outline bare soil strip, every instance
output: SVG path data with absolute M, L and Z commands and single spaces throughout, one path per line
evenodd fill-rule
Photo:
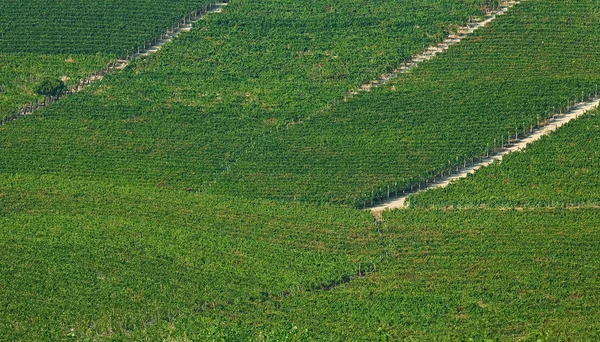
M 175 39 L 182 32 L 187 32 L 191 31 L 193 24 L 198 21 L 203 19 L 209 14 L 222 12 L 224 6 L 228 6 L 228 0 L 225 0 L 209 6 L 205 11 L 196 12 L 197 14 L 184 17 L 181 22 L 164 33 L 150 45 L 139 48 L 136 53 L 128 56 L 125 59 L 112 61 L 105 69 L 93 73 L 88 77 L 80 80 L 78 84 L 70 87 L 67 91 L 57 97 L 50 96 L 46 98 L 41 102 L 31 103 L 24 106 L 19 112 L 4 120 L 0 120 L 0 126 L 18 119 L 21 117 L 32 114 L 35 110 L 41 107 L 45 107 L 54 102 L 64 97 L 78 92 L 84 89 L 93 82 L 101 80 L 106 74 L 124 69 L 134 60 L 148 56 L 159 51 L 161 47 Z
M 451 34 L 441 43 L 435 46 L 430 46 L 425 49 L 423 53 L 415 55 L 408 61 L 397 69 L 389 73 L 382 75 L 378 78 L 362 85 L 357 89 L 349 93 L 350 96 L 358 94 L 358 92 L 367 91 L 385 84 L 391 80 L 396 78 L 401 74 L 411 70 L 424 61 L 430 60 L 438 54 L 445 52 L 451 46 L 458 43 L 477 30 L 485 26 L 494 21 L 496 17 L 504 14 L 515 5 L 520 4 L 522 1 L 514 1 L 501 1 L 498 10 L 486 12 L 484 20 L 470 23 L 467 25 L 459 28 L 455 34 Z
M 600 97 L 596 97 L 586 102 L 582 102 L 575 105 L 569 111 L 564 114 L 555 116 L 547 121 L 541 126 L 534 130 L 529 134 L 521 139 L 512 141 L 495 155 L 485 158 L 469 167 L 461 169 L 456 173 L 442 178 L 439 180 L 423 186 L 418 190 L 400 197 L 392 198 L 375 207 L 369 208 L 376 218 L 379 218 L 382 212 L 386 210 L 401 209 L 407 208 L 408 204 L 407 198 L 414 194 L 432 189 L 445 187 L 454 181 L 465 177 L 469 174 L 473 173 L 480 168 L 489 165 L 495 161 L 501 161 L 506 154 L 523 149 L 529 144 L 552 132 L 572 120 L 574 120 L 585 113 L 598 107 L 600 103 Z

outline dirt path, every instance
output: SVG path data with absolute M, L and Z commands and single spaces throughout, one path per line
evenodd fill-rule
M 571 110 L 566 113 L 547 120 L 545 124 L 534 130 L 524 138 L 514 141 L 496 154 L 480 161 L 469 167 L 461 169 L 456 173 L 443 178 L 441 180 L 422 186 L 420 190 L 414 192 L 397 198 L 392 198 L 376 207 L 370 208 L 371 211 L 376 218 L 380 216 L 382 211 L 396 209 L 402 209 L 407 208 L 407 198 L 411 195 L 431 189 L 444 187 L 454 181 L 465 177 L 482 167 L 487 166 L 497 160 L 501 161 L 506 154 L 523 149 L 529 144 L 554 131 L 568 122 L 576 119 L 583 114 L 599 106 L 600 102 L 600 98 L 596 97 L 586 102 L 579 103 L 573 106 Z
M 373 88 L 383 85 L 396 78 L 400 75 L 414 68 L 419 64 L 434 57 L 438 54 L 445 52 L 451 46 L 458 43 L 475 31 L 487 25 L 495 20 L 499 16 L 504 14 L 515 5 L 521 3 L 521 1 L 501 1 L 501 4 L 497 10 L 486 13 L 484 20 L 471 23 L 458 29 L 457 33 L 451 35 L 440 44 L 426 48 L 422 54 L 418 54 L 412 57 L 411 60 L 392 72 L 382 75 L 378 78 L 362 85 L 357 89 L 349 93 L 350 96 L 355 95 L 362 91 L 369 91 Z
M 223 8 L 228 5 L 227 0 L 209 6 L 205 11 L 199 11 L 194 15 L 184 17 L 179 24 L 161 35 L 153 44 L 139 48 L 137 52 L 124 58 L 126 59 L 112 61 L 105 69 L 93 73 L 88 77 L 80 80 L 78 84 L 72 86 L 64 92 L 61 96 L 55 97 L 47 97 L 41 102 L 27 104 L 18 112 L 4 120 L 0 120 L 0 125 L 6 124 L 27 115 L 31 115 L 35 110 L 41 107 L 45 107 L 54 102 L 62 98 L 78 92 L 84 89 L 92 83 L 101 80 L 106 74 L 124 69 L 134 60 L 145 57 L 157 52 L 166 44 L 178 37 L 181 32 L 187 32 L 191 31 L 193 24 L 198 21 L 203 19 L 209 14 L 222 12 Z

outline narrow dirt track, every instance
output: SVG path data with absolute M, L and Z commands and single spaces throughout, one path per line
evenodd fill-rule
M 489 165 L 495 161 L 501 161 L 506 154 L 523 149 L 529 144 L 554 131 L 568 122 L 576 119 L 585 113 L 598 107 L 600 103 L 600 98 L 596 97 L 586 102 L 582 102 L 575 105 L 571 110 L 566 113 L 547 120 L 545 124 L 534 130 L 524 138 L 514 141 L 496 154 L 480 161 L 469 167 L 461 169 L 456 173 L 443 178 L 441 180 L 431 183 L 417 191 L 400 197 L 390 199 L 375 207 L 369 208 L 376 218 L 380 217 L 381 213 L 386 210 L 401 209 L 407 208 L 407 200 L 409 196 L 431 189 L 445 187 L 454 181 L 463 178 L 481 168 Z

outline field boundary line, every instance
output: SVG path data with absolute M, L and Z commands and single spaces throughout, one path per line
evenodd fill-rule
M 515 139 L 494 154 L 483 158 L 470 166 L 463 168 L 459 168 L 457 172 L 441 178 L 435 181 L 427 183 L 423 186 L 419 186 L 418 190 L 410 192 L 398 197 L 388 199 L 376 206 L 369 208 L 375 217 L 379 218 L 382 212 L 386 210 L 401 209 L 407 209 L 409 203 L 408 198 L 412 195 L 432 189 L 445 187 L 455 181 L 466 177 L 481 168 L 489 165 L 496 161 L 502 161 L 503 157 L 508 154 L 526 148 L 528 144 L 532 143 L 549 134 L 571 121 L 576 119 L 587 112 L 599 107 L 600 103 L 600 98 L 597 91 L 595 96 L 587 101 L 583 101 L 575 104 L 569 110 L 562 114 L 556 114 L 552 117 L 548 119 L 535 129 L 533 129 L 524 137 Z
M 124 69 L 134 60 L 146 57 L 157 52 L 166 44 L 172 41 L 182 33 L 191 31 L 193 24 L 203 19 L 209 14 L 222 12 L 223 8 L 228 5 L 228 0 L 223 0 L 206 6 L 205 9 L 199 10 L 184 16 L 178 23 L 155 39 L 150 43 L 144 43 L 144 45 L 137 48 L 137 52 L 131 54 L 122 59 L 117 59 L 112 61 L 103 69 L 97 72 L 94 72 L 87 77 L 79 80 L 78 84 L 71 86 L 64 92 L 58 96 L 48 96 L 44 98 L 42 102 L 29 103 L 23 106 L 19 111 L 4 119 L 0 119 L 0 125 L 4 125 L 25 116 L 33 114 L 38 108 L 45 107 L 63 98 L 81 91 L 94 82 L 102 80 L 105 75 Z

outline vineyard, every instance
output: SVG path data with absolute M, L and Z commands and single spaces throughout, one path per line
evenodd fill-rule
M 169 191 L 132 185 L 91 181 L 68 181 L 54 176 L 17 175 L 3 177 L 0 186 L 0 226 L 2 230 L 0 237 L 0 303 L 0 332 L 4 338 L 19 340 L 60 339 L 75 329 L 78 339 L 109 338 L 113 332 L 117 336 L 162 336 L 174 320 L 198 314 L 207 316 L 241 305 L 253 305 L 283 296 L 291 296 L 339 283 L 368 272 L 379 262 L 382 242 L 368 213 L 336 208 L 321 210 L 313 206 L 285 205 L 267 201 L 249 201 Z
M 113 57 L 109 55 L 96 54 L 92 55 L 63 54 L 57 55 L 38 55 L 27 53 L 0 53 L 0 123 L 19 111 L 25 104 L 37 101 L 42 101 L 42 97 L 33 91 L 34 84 L 39 80 L 45 77 L 64 80 L 70 86 L 79 82 L 79 80 L 106 66 Z
M 68 1 L 52 2 L 37 0 L 18 2 L 4 0 L 0 2 L 0 53 L 15 53 L 46 54 L 76 54 L 91 55 L 99 53 L 123 57 L 130 53 L 142 43 L 151 41 L 179 22 L 181 18 L 204 8 L 212 2 L 208 0 L 132 0 L 125 2 L 115 0 L 93 1 Z
M 598 110 L 577 119 L 533 144 L 448 187 L 411 196 L 411 208 L 374 217 L 366 209 L 390 197 L 411 191 L 497 152 L 575 104 L 597 95 L 600 84 L 600 8 L 596 0 L 525 0 L 507 5 L 494 0 L 344 1 L 312 0 L 233 0 L 174 38 L 174 27 L 198 18 L 211 2 L 189 0 L 14 2 L 0 0 L 0 233 L 0 336 L 8 340 L 265 341 L 526 340 L 597 340 L 600 285 L 598 191 Z M 68 94 L 13 120 L 3 120 L 26 104 L 43 99 L 35 90 L 51 88 L 61 78 Z M 458 35 L 462 38 L 430 58 L 425 53 Z M 160 38 L 161 51 L 137 57 Z M 93 82 L 72 92 L 71 87 L 93 73 Z M 125 59 L 121 67 L 105 72 L 118 59 Z M 476 31 L 468 29 L 487 19 Z
M 600 36 L 599 18 L 593 1 L 561 2 L 526 1 L 489 26 L 477 31 L 472 38 L 414 70 L 369 93 L 360 94 L 310 119 L 300 119 L 303 125 L 291 125 L 246 145 L 231 165 L 231 170 L 220 177 L 223 192 L 257 194 L 267 197 L 351 204 L 362 208 L 388 196 L 408 191 L 419 183 L 446 174 L 487 154 L 526 132 L 548 117 L 566 110 L 574 103 L 595 93 L 600 80 L 600 64 L 593 57 L 600 53 L 597 41 Z M 265 176 L 274 180 L 264 184 Z M 563 23 L 557 29 L 555 22 Z M 567 19 L 578 17 L 576 22 Z
M 596 111 L 571 123 L 554 133 L 531 145 L 524 151 L 507 155 L 500 164 L 497 163 L 481 170 L 473 176 L 454 184 L 447 188 L 425 192 L 410 199 L 411 206 L 418 207 L 443 206 L 531 207 L 596 206 L 600 205 L 600 193 L 596 185 L 600 176 L 599 142 L 597 138 L 599 134 L 600 119 Z
M 310 5 L 272 1 L 232 3 L 225 12 L 198 23 L 196 29 L 163 48 L 158 55 L 135 62 L 121 73 L 107 76 L 103 82 L 42 111 L 34 118 L 20 122 L 4 130 L 0 137 L 0 152 L 11 151 L 13 158 L 0 160 L 0 167 L 16 172 L 31 172 L 36 169 L 76 176 L 118 177 L 153 184 L 161 182 L 178 187 L 223 194 L 223 186 L 243 196 L 261 197 L 265 191 L 252 193 L 220 179 L 243 153 L 266 134 L 313 113 L 318 115 L 331 101 L 397 65 L 427 45 L 441 41 L 455 25 L 468 19 L 470 13 L 481 14 L 479 7 L 459 2 L 427 1 L 399 6 L 391 0 L 375 6 L 363 6 L 349 1 L 329 10 L 327 1 L 319 0 Z M 19 136 L 53 137 L 19 142 Z M 267 197 L 277 198 L 274 192 Z M 232 21 L 238 26 L 232 29 Z
M 80 80 L 101 69 L 117 58 L 124 58 L 157 39 L 166 31 L 178 25 L 183 16 L 187 18 L 207 7 L 211 2 L 207 0 L 180 0 L 162 1 L 158 0 L 110 1 L 42 1 L 38 0 L 17 2 L 5 0 L 0 0 L 0 122 L 26 105 L 41 98 L 32 91 L 32 85 L 39 79 L 46 77 L 61 78 L 69 85 L 77 84 Z
M 528 1 L 514 8 L 489 27 L 483 28 L 448 52 L 381 87 L 343 100 L 345 92 L 380 74 L 410 52 L 379 53 L 369 37 L 380 37 L 382 46 L 413 44 L 413 51 L 423 44 L 408 32 L 405 40 L 396 40 L 382 34 L 380 24 L 367 31 L 369 19 L 351 21 L 346 17 L 355 7 L 341 8 L 334 18 L 348 26 L 339 31 L 321 26 L 334 20 L 313 22 L 313 17 L 302 13 L 312 7 L 302 8 L 295 17 L 306 19 L 291 26 L 269 21 L 279 4 L 247 2 L 229 6 L 226 12 L 203 21 L 195 30 L 165 48 L 157 58 L 147 58 L 85 93 L 73 97 L 2 134 L 0 147 L 17 153 L 10 161 L 10 169 L 26 171 L 38 168 L 73 175 L 93 174 L 104 177 L 128 177 L 138 182 L 163 182 L 178 187 L 217 194 L 323 203 L 338 203 L 362 208 L 464 164 L 483 155 L 529 129 L 549 115 L 566 109 L 571 103 L 596 91 L 599 65 L 588 62 L 597 50 L 598 25 L 593 2 L 583 1 L 581 5 Z M 31 140 L 16 145 L 15 136 L 53 136 L 52 140 Z M 366 48 L 353 50 L 350 59 L 348 46 L 361 40 Z M 362 14 L 382 16 L 367 6 Z M 574 16 L 582 18 L 574 23 L 565 19 Z M 434 22 L 440 38 L 445 32 Z M 238 23 L 238 30 L 232 31 L 230 22 Z M 565 22 L 557 31 L 554 22 Z M 328 31 L 327 38 L 317 35 Z
M 376 272 L 329 291 L 318 291 L 303 296 L 284 298 L 278 306 L 267 302 L 234 324 L 230 322 L 216 333 L 198 332 L 196 336 L 231 336 L 231 331 L 243 331 L 247 340 L 260 340 L 261 334 L 274 340 L 292 337 L 299 341 L 308 341 L 317 336 L 321 340 L 350 341 L 409 341 L 506 340 L 541 341 L 596 340 L 600 337 L 597 313 L 600 309 L 597 299 L 599 291 L 598 277 L 600 272 L 598 243 L 600 228 L 600 216 L 596 210 L 560 210 L 527 212 L 476 210 L 452 211 L 402 211 L 387 215 L 383 229 L 397 249 L 398 259 L 387 263 Z M 194 325 L 181 323 L 192 331 Z

